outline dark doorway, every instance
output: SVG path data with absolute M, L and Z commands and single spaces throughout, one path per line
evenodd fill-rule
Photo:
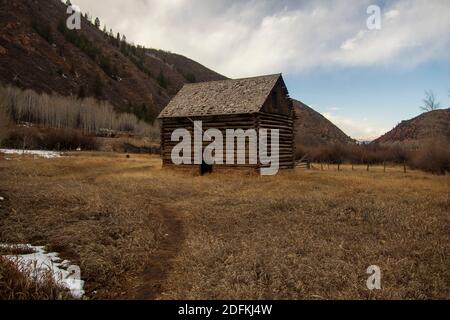
M 203 161 L 201 165 L 200 166 L 200 173 L 202 176 L 206 174 L 214 172 L 213 171 L 213 167 L 212 165 L 208 165 L 207 163 Z

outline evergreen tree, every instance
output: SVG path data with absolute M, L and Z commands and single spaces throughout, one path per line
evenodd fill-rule
M 99 29 L 101 24 L 99 18 L 98 17 L 96 18 L 94 23 L 95 27 Z
M 196 83 L 196 78 L 194 74 L 190 73 L 189 73 L 185 75 L 184 74 L 185 79 L 190 83 Z
M 93 86 L 93 92 L 95 96 L 95 97 L 100 98 L 103 96 L 103 83 L 100 77 L 97 75 L 94 81 Z
M 112 72 L 113 76 L 115 76 L 117 80 L 117 77 L 119 77 L 119 73 L 118 68 L 116 64 L 115 63 L 112 67 Z
M 164 75 L 163 71 L 161 70 L 159 75 L 157 79 L 157 81 L 160 86 L 161 87 L 165 89 L 167 89 L 168 85 L 168 82 Z
M 92 23 L 90 14 L 87 12 L 85 14 L 85 19 L 90 23 Z

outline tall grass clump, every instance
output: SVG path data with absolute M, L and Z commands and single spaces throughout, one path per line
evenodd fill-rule
M 73 298 L 68 291 L 57 284 L 54 280 L 50 272 L 39 279 L 35 279 L 29 274 L 20 271 L 20 266 L 16 263 L 0 256 L 0 300 L 49 300 L 72 299 Z

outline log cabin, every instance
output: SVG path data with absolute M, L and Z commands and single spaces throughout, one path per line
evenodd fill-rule
M 194 122 L 201 121 L 203 131 L 210 129 L 218 129 L 225 135 L 228 129 L 240 129 L 244 130 L 255 129 L 257 133 L 262 129 L 272 130 L 279 129 L 279 139 L 278 143 L 279 153 L 278 161 L 280 169 L 291 169 L 295 167 L 294 150 L 294 114 L 293 105 L 283 78 L 281 74 L 276 74 L 242 79 L 224 80 L 190 84 L 186 84 L 162 111 L 158 117 L 161 125 L 161 154 L 164 167 L 175 167 L 172 158 L 172 151 L 179 141 L 172 141 L 172 134 L 176 129 L 183 128 L 194 134 Z M 183 164 L 178 167 L 191 168 L 199 168 L 202 173 L 224 168 L 248 169 L 257 171 L 265 166 L 258 160 L 257 164 L 247 161 L 243 163 L 204 165 L 206 164 Z M 269 144 L 267 148 L 271 150 L 273 146 L 269 145 L 272 139 L 268 139 Z M 261 144 L 258 140 L 258 149 Z

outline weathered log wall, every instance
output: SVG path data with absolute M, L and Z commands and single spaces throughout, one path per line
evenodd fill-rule
M 283 115 L 271 113 L 261 112 L 257 114 L 257 129 L 279 129 L 279 165 L 281 169 L 294 168 L 295 164 L 295 156 L 294 151 L 295 147 L 294 134 L 294 121 L 293 114 L 287 115 Z M 268 138 L 268 142 L 270 146 L 270 138 Z
M 243 130 L 254 129 L 258 132 L 259 128 L 266 129 L 279 129 L 280 134 L 279 139 L 279 164 L 281 169 L 294 168 L 295 163 L 294 158 L 294 121 L 292 115 L 285 115 L 262 112 L 255 114 L 229 115 L 183 118 L 166 118 L 162 119 L 161 130 L 161 148 L 163 163 L 164 166 L 173 166 L 171 155 L 172 149 L 180 142 L 176 142 L 171 141 L 172 132 L 177 129 L 185 129 L 189 131 L 192 139 L 191 146 L 191 158 L 193 163 L 194 155 L 194 121 L 202 121 L 202 128 L 203 132 L 209 129 L 216 129 L 220 130 L 223 136 L 224 146 L 224 152 L 223 159 L 226 160 L 226 129 L 241 129 Z M 238 147 L 235 142 L 235 164 L 231 165 L 223 164 L 214 165 L 215 169 L 223 167 L 230 168 L 247 168 L 258 169 L 261 167 L 258 156 L 258 164 L 249 164 L 248 145 L 248 139 L 246 142 L 246 164 L 237 164 L 236 162 Z M 268 139 L 269 146 L 268 149 L 270 155 L 271 148 L 270 145 L 270 133 Z M 203 142 L 203 148 L 211 143 L 209 142 Z M 182 165 L 179 167 L 191 167 L 195 165 Z
M 191 135 L 192 140 L 191 147 L 191 159 L 194 160 L 194 121 L 202 121 L 202 127 L 203 133 L 209 129 L 216 129 L 220 130 L 223 136 L 225 145 L 226 139 L 226 129 L 241 129 L 245 130 L 250 129 L 254 129 L 256 125 L 256 119 L 255 115 L 247 114 L 243 115 L 235 115 L 213 116 L 202 117 L 182 118 L 168 118 L 162 119 L 161 132 L 161 145 L 163 164 L 168 165 L 172 164 L 171 154 L 172 150 L 179 142 L 175 142 L 171 141 L 172 132 L 177 129 L 186 129 Z M 253 167 L 257 169 L 258 165 L 242 164 L 236 164 L 234 165 L 227 165 L 227 167 Z M 212 142 L 203 142 L 203 147 L 205 147 Z M 226 158 L 226 149 L 224 144 L 224 161 Z M 248 151 L 247 153 L 246 162 L 248 164 Z M 235 153 L 237 153 L 237 148 L 235 148 Z

